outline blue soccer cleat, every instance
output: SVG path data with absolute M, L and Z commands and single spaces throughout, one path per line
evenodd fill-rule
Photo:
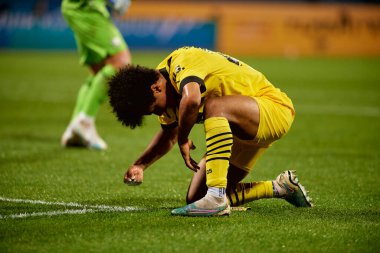
M 231 209 L 226 198 L 217 198 L 207 194 L 205 197 L 195 202 L 180 208 L 174 209 L 171 212 L 172 215 L 181 216 L 193 216 L 197 217 L 218 216 L 228 215 L 231 213 Z

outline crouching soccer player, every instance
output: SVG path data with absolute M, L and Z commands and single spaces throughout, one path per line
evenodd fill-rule
M 172 215 L 195 216 L 208 216 L 230 214 L 230 206 L 237 206 L 255 200 L 265 198 L 283 198 L 297 207 L 312 207 L 312 202 L 293 171 L 285 171 L 272 181 L 245 183 L 241 182 L 252 169 L 256 161 L 271 144 L 286 134 L 291 126 L 295 113 L 292 103 L 285 93 L 274 87 L 262 74 L 244 63 L 226 55 L 208 50 L 191 47 L 185 47 L 176 50 L 160 63 L 156 70 L 138 66 L 129 66 L 121 70 L 111 79 L 109 93 L 111 106 L 120 121 L 125 125 L 134 128 L 141 125 L 144 115 L 154 114 L 158 115 L 162 127 L 142 154 L 129 168 L 125 174 L 124 181 L 131 185 L 139 185 L 143 179 L 143 171 L 170 150 L 177 141 L 186 166 L 195 172 L 187 194 L 187 206 L 172 210 Z M 206 137 L 206 155 L 198 165 L 190 156 L 190 150 L 194 147 L 192 141 L 187 138 L 194 124 L 203 120 Z

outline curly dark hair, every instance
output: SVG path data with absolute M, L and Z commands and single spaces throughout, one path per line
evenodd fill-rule
M 109 87 L 108 94 L 110 98 L 110 103 L 118 119 L 123 125 L 128 126 L 132 129 L 142 125 L 144 115 L 148 112 L 148 108 L 154 101 L 153 93 L 150 87 L 159 79 L 159 75 L 156 70 L 137 65 L 138 66 L 129 65 L 119 70 L 109 81 Z

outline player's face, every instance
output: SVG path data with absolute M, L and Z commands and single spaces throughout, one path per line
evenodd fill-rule
M 153 90 L 154 101 L 151 105 L 149 109 L 149 114 L 155 114 L 159 116 L 163 114 L 166 110 L 167 105 L 166 88 L 166 79 L 160 74 L 157 82 L 151 86 L 152 92 Z

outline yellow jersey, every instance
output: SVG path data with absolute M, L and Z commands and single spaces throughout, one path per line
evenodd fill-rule
M 190 82 L 196 82 L 200 85 L 200 89 L 202 98 L 202 104 L 209 97 L 235 95 L 243 95 L 253 97 L 260 97 L 265 96 L 273 101 L 291 109 L 294 115 L 294 110 L 292 102 L 287 95 L 271 84 L 262 73 L 254 69 L 245 63 L 225 54 L 205 49 L 190 47 L 183 47 L 174 51 L 159 64 L 157 68 L 174 88 L 180 96 L 184 85 Z M 161 125 L 169 125 L 178 121 L 178 108 L 168 108 L 166 112 L 159 117 Z M 199 112 L 201 113 L 203 109 L 203 104 Z

